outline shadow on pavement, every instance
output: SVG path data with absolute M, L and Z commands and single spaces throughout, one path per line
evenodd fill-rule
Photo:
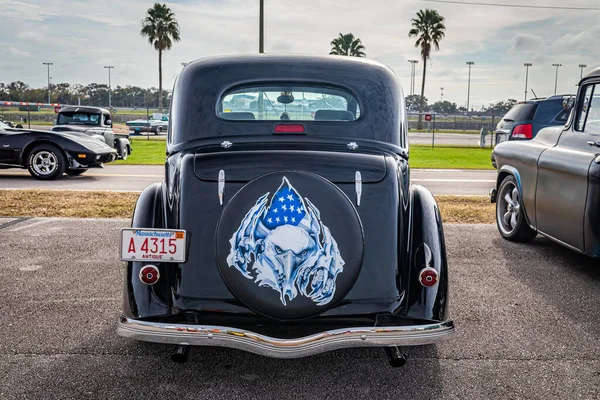
M 43 362 L 33 362 L 27 375 L 36 379 L 16 388 L 10 395 L 29 398 L 140 398 L 195 398 L 275 398 L 279 399 L 324 398 L 422 398 L 433 399 L 443 397 L 439 363 L 435 346 L 406 349 L 409 359 L 405 367 L 396 369 L 389 367 L 383 349 L 356 349 L 336 351 L 301 359 L 279 360 L 225 348 L 193 347 L 187 364 L 175 364 L 170 359 L 172 346 L 138 342 L 120 338 L 114 341 L 114 347 L 99 354 L 91 349 L 108 337 L 115 335 L 114 329 L 104 329 L 88 343 L 66 355 L 51 356 Z

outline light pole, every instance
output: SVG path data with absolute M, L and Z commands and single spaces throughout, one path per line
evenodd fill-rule
M 562 64 L 556 63 L 554 64 L 551 65 L 555 67 L 556 67 L 555 82 L 554 94 L 556 95 L 557 93 L 557 88 L 558 70 L 560 66 L 561 68 Z
M 440 88 L 441 92 L 441 100 L 443 103 L 443 94 L 444 88 L 442 87 Z
M 111 69 L 115 68 L 113 67 L 115 66 L 104 66 L 105 69 L 108 69 L 109 83 L 109 101 L 108 106 L 109 104 L 109 110 L 111 107 Z
M 45 62 L 42 64 L 47 66 L 48 75 L 48 103 L 52 102 L 51 101 L 50 99 L 51 94 L 50 83 L 50 66 L 54 64 L 49 62 Z
M 467 106 L 467 112 L 469 112 L 470 96 L 470 86 L 471 72 L 471 68 L 475 63 L 471 61 L 467 61 L 466 64 L 469 68 L 468 79 L 468 87 Z
M 526 74 L 525 91 L 525 101 L 527 100 L 528 86 L 528 71 L 530 66 L 531 68 L 532 64 L 533 63 L 524 63 L 524 65 L 526 68 Z
M 260 0 L 259 13 L 259 53 L 264 53 L 264 0 Z
M 415 85 L 415 79 L 416 65 L 418 62 L 418 60 L 408 60 L 409 63 L 411 63 L 411 84 L 410 95 L 414 95 Z
M 579 64 L 579 68 L 581 69 L 580 78 L 581 81 L 583 74 L 583 69 L 588 67 L 586 66 L 588 65 L 583 64 Z

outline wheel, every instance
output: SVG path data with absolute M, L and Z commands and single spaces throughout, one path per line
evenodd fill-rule
M 78 176 L 84 173 L 89 169 L 86 168 L 84 169 L 68 169 L 65 171 L 68 176 Z
M 518 242 L 526 242 L 535 238 L 538 233 L 529 227 L 526 220 L 521 198 L 515 178 L 510 174 L 501 182 L 498 192 L 496 203 L 496 220 L 499 232 L 507 240 Z
M 155 131 L 155 135 L 158 135 L 162 133 L 162 127 L 158 126 L 160 127 L 157 127 Z
M 216 247 L 219 270 L 231 293 L 248 307 L 265 316 L 279 320 L 303 319 L 320 315 L 341 301 L 354 285 L 362 265 L 364 238 L 359 215 L 348 197 L 336 186 L 320 176 L 301 171 L 281 171 L 261 176 L 249 182 L 224 204 L 216 232 Z
M 17 124 L 16 127 L 18 129 L 23 129 L 23 126 L 21 124 Z
M 122 160 L 127 160 L 128 156 L 128 150 L 127 146 L 124 142 L 120 141 L 118 141 L 115 145 L 118 155 Z
M 53 180 L 61 176 L 65 171 L 67 167 L 67 162 L 66 158 L 60 149 L 53 145 L 49 144 L 42 144 L 35 147 L 29 154 L 27 161 L 27 167 L 31 175 L 36 178 L 42 180 Z

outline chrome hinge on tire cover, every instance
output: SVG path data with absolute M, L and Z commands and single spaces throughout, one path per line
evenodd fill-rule
M 223 205 L 224 194 L 225 184 L 225 174 L 224 170 L 220 170 L 219 172 L 218 179 L 218 193 L 220 204 L 221 205 Z
M 362 179 L 360 171 L 356 171 L 355 176 L 355 185 L 356 199 L 357 207 L 360 206 L 361 197 L 362 193 Z

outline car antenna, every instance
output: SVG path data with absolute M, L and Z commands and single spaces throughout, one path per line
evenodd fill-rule
M 533 89 L 531 89 L 532 93 L 533 93 L 535 98 L 538 98 Z

